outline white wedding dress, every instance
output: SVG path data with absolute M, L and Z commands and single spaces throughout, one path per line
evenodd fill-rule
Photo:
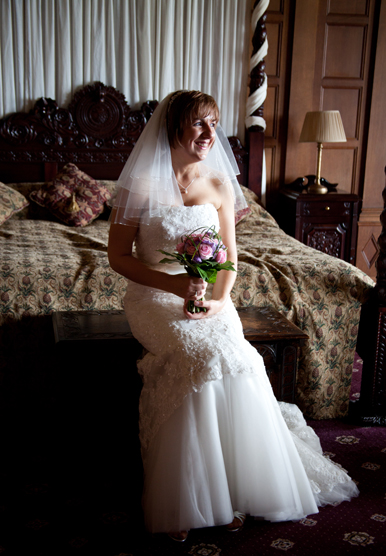
M 318 437 L 307 425 L 299 409 L 294 405 L 276 402 L 260 354 L 244 339 L 240 319 L 230 299 L 224 309 L 213 317 L 197 321 L 187 320 L 182 311 L 183 300 L 174 295 L 129 281 L 125 301 L 125 309 L 133 334 L 148 352 L 137 366 L 144 382 L 140 402 L 140 436 L 145 476 L 143 503 L 146 526 L 152 532 L 168 532 L 231 523 L 234 509 L 271 521 L 297 520 L 317 512 L 320 505 L 344 501 L 358 495 L 357 487 L 344 470 L 323 456 Z M 204 226 L 219 225 L 217 212 L 213 205 L 166 207 L 162 218 L 154 218 L 150 225 L 141 225 L 136 238 L 136 256 L 148 265 L 169 273 L 184 272 L 182 265 L 158 265 L 163 256 L 157 249 L 173 252 L 183 233 Z

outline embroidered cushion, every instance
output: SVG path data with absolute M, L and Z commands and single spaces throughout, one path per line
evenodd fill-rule
M 22 210 L 29 205 L 28 201 L 22 194 L 0 182 L 0 225 L 10 218 L 14 214 Z
M 251 209 L 248 205 L 248 207 L 241 209 L 235 213 L 235 225 L 236 225 L 247 216 L 251 213 Z
M 53 182 L 47 183 L 39 190 L 31 192 L 30 198 L 39 205 L 45 207 L 56 217 L 68 225 L 82 227 L 87 225 L 103 212 L 105 203 L 111 196 L 111 192 L 102 184 L 85 173 L 78 169 L 76 165 L 69 163 L 57 174 Z

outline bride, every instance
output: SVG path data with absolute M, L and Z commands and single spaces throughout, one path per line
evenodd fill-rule
M 319 441 L 296 406 L 276 402 L 260 354 L 243 338 L 242 325 L 229 296 L 237 273 L 222 270 L 212 289 L 201 278 L 188 276 L 179 264 L 161 265 L 160 249 L 173 253 L 182 235 L 201 227 L 215 226 L 227 248 L 228 259 L 237 265 L 235 233 L 235 212 L 247 206 L 236 177 L 238 169 L 226 136 L 218 124 L 219 110 L 213 97 L 196 91 L 177 91 L 162 101 L 147 124 L 120 176 L 112 213 L 108 252 L 111 267 L 129 280 L 123 305 L 133 334 L 148 352 L 137 365 L 144 384 L 140 399 L 140 435 L 144 474 L 143 508 L 146 526 L 152 532 L 167 532 L 174 540 L 184 541 L 192 528 L 226 525 L 230 532 L 240 530 L 247 514 L 272 521 L 296 520 L 318 512 L 318 506 L 337 503 L 358 495 L 357 487 L 344 470 L 323 456 Z M 188 312 L 188 300 L 207 311 Z

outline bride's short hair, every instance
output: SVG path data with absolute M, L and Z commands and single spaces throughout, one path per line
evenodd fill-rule
M 216 102 L 212 96 L 198 91 L 193 91 L 179 90 L 172 95 L 169 101 L 166 117 L 166 123 L 169 142 L 171 148 L 175 148 L 180 142 L 184 129 L 187 125 L 191 124 L 194 119 L 212 115 L 218 122 L 220 113 Z

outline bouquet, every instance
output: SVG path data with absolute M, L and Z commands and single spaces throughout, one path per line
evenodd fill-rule
M 170 253 L 160 250 L 158 251 L 173 258 L 163 258 L 159 263 L 175 263 L 176 259 L 182 265 L 190 276 L 199 276 L 205 281 L 209 283 L 216 283 L 217 272 L 221 270 L 236 271 L 231 261 L 227 261 L 227 248 L 222 242 L 221 237 L 213 226 L 208 228 L 203 227 L 195 230 L 182 236 L 180 241 L 177 245 L 174 253 Z M 206 308 L 195 306 L 193 301 L 189 300 L 187 310 L 192 313 L 203 311 L 206 312 Z

